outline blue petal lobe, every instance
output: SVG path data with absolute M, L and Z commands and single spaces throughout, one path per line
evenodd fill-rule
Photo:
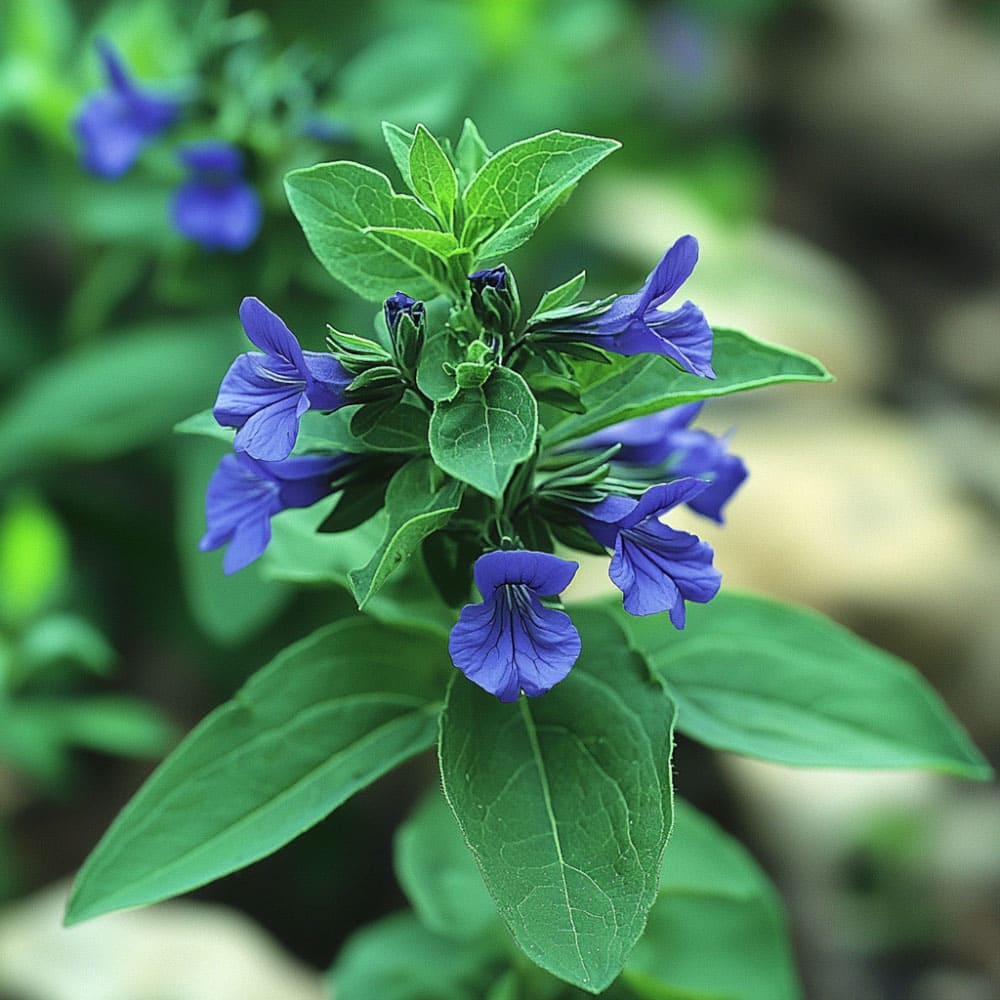
M 256 297 L 247 297 L 242 300 L 239 311 L 241 321 L 247 336 L 254 345 L 267 353 L 283 359 L 304 377 L 305 364 L 301 348 L 296 337 L 279 317 Z

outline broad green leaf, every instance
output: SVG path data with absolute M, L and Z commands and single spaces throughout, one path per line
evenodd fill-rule
M 443 324 L 428 327 L 420 356 L 417 373 L 417 385 L 423 393 L 435 402 L 452 399 L 458 390 L 454 374 L 449 374 L 445 364 L 455 368 L 466 359 L 466 350 L 451 330 Z
M 536 224 L 579 179 L 620 145 L 617 141 L 558 131 L 552 131 L 511 145 L 493 155 L 476 173 L 465 192 L 466 221 L 462 237 L 462 244 L 478 248 L 489 240 L 497 241 L 506 230 L 518 230 L 525 241 L 535 226 L 526 226 L 531 219 Z M 518 243 L 507 243 L 504 252 L 514 248 Z
M 536 309 L 528 321 L 529 325 L 540 315 L 551 310 L 555 310 L 574 302 L 578 297 L 586 282 L 586 270 L 581 272 L 561 285 L 544 293 Z
M 463 129 L 455 149 L 456 169 L 463 192 L 474 176 L 482 166 L 492 155 L 480 135 L 476 126 L 471 119 L 466 118 L 463 125 Z
M 485 886 L 472 854 L 463 839 L 454 817 L 445 800 L 438 790 L 432 790 L 396 832 L 394 843 L 394 864 L 397 877 L 423 924 L 432 931 L 462 941 L 473 940 L 494 924 L 499 928 L 497 909 Z
M 215 420 L 211 408 L 199 412 L 176 423 L 173 428 L 173 433 L 211 438 L 231 446 L 235 433 L 235 428 L 222 426 Z
M 488 940 L 458 946 L 453 938 L 440 935 L 422 925 L 413 913 L 402 911 L 361 930 L 348 939 L 330 973 L 332 995 L 338 1000 L 480 1000 L 500 969 L 501 952 L 496 943 Z
M 710 380 L 679 370 L 666 359 L 656 355 L 642 355 L 616 359 L 612 365 L 589 365 L 581 372 L 582 400 L 587 412 L 569 417 L 548 430 L 543 440 L 549 447 L 582 437 L 620 421 L 656 412 L 675 405 L 784 382 L 824 382 L 832 379 L 821 363 L 804 354 L 756 340 L 736 330 L 715 329 L 713 365 L 718 378 Z
M 410 152 L 409 164 L 412 187 L 418 198 L 435 213 L 444 228 L 450 232 L 452 228 L 455 205 L 458 193 L 458 184 L 455 171 L 438 142 L 423 125 L 418 125 Z
M 166 435 L 177 421 L 213 400 L 220 378 L 233 356 L 233 342 L 227 334 L 234 326 L 232 317 L 150 325 L 108 338 L 102 342 L 62 356 L 36 372 L 0 412 L 0 477 L 15 475 L 28 464 L 68 458 L 88 460 L 118 455 Z
M 445 478 L 428 458 L 414 458 L 393 476 L 386 493 L 385 504 L 387 523 L 382 541 L 365 566 L 349 573 L 349 582 L 359 608 L 363 608 L 392 572 L 409 558 L 427 536 L 444 526 L 459 506 L 464 489 L 462 482 Z
M 646 931 L 629 957 L 623 978 L 640 997 L 733 1000 L 796 1000 L 800 995 L 778 898 L 764 874 L 744 849 L 688 804 L 675 799 L 675 823 L 664 859 L 658 898 L 649 915 Z
M 314 254 L 332 276 L 366 299 L 380 302 L 402 287 L 419 299 L 450 291 L 444 278 L 444 266 L 436 256 L 410 240 L 391 233 L 376 231 L 380 227 L 414 230 L 435 230 L 435 217 L 410 196 L 396 194 L 383 173 L 347 160 L 292 171 L 284 178 L 289 202 Z
M 645 924 L 647 911 L 656 898 L 662 856 L 671 821 L 671 762 L 673 705 L 609 617 L 582 612 L 578 620 L 584 651 L 568 678 L 543 697 L 505 705 L 459 675 L 453 680 L 441 719 L 440 758 L 444 790 L 505 923 L 527 956 L 554 975 L 597 994 L 617 976 Z
M 437 401 L 431 418 L 429 439 L 432 457 L 442 470 L 493 497 L 501 496 L 516 467 L 533 453 L 537 431 L 537 403 L 522 377 L 511 370 L 497 367 L 483 386 L 463 389 L 452 399 Z
M 411 179 L 409 162 L 411 149 L 414 141 L 414 134 L 407 131 L 389 122 L 382 122 L 382 133 L 394 162 L 408 188 L 413 191 L 413 184 Z
M 117 818 L 85 864 L 76 881 L 66 917 L 68 925 L 123 907 L 147 904 L 188 891 L 268 855 L 326 816 L 355 792 L 433 743 L 440 706 L 435 699 L 447 658 L 440 640 L 425 632 L 391 627 L 363 617 L 330 625 L 285 650 L 254 676 L 234 698 L 208 715 L 154 773 Z
M 634 645 L 666 681 L 678 708 L 678 729 L 712 747 L 789 764 L 816 766 L 934 769 L 973 779 L 989 779 L 992 770 L 933 690 L 911 666 L 814 612 L 747 594 L 722 593 L 708 605 L 690 605 L 686 630 L 676 633 L 662 615 L 628 619 L 626 627 Z

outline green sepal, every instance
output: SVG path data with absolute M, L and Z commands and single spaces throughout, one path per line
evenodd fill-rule
M 399 470 L 390 481 L 385 498 L 385 508 L 388 519 L 382 541 L 365 566 L 350 572 L 349 583 L 359 608 L 363 608 L 394 570 L 408 559 L 426 537 L 444 526 L 459 507 L 465 484 L 443 476 L 428 458 L 414 458 Z
M 543 315 L 548 311 L 558 309 L 572 302 L 582 290 L 586 281 L 586 271 L 581 271 L 580 273 L 557 287 L 544 293 L 537 307 L 527 322 L 528 327 L 534 322 L 539 315 Z
M 367 476 L 349 483 L 345 486 L 334 508 L 319 525 L 316 530 L 322 533 L 340 533 L 351 530 L 370 519 L 383 508 L 389 480 L 387 470 L 381 474 Z

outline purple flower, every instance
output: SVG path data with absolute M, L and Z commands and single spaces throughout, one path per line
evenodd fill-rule
M 119 178 L 130 169 L 147 143 L 167 129 L 177 119 L 179 108 L 176 101 L 141 90 L 132 82 L 119 55 L 107 41 L 98 39 L 96 47 L 109 83 L 109 88 L 88 97 L 73 122 L 73 127 L 82 147 L 82 164 L 88 171 L 106 178 Z
M 190 179 L 180 186 L 173 195 L 170 208 L 172 223 L 180 234 L 211 250 L 218 249 L 239 252 L 249 246 L 257 236 L 262 220 L 262 207 L 255 189 L 242 179 L 243 158 L 239 150 L 227 143 L 208 141 L 186 147 L 178 153 L 178 157 L 191 173 Z
M 698 242 L 692 235 L 680 237 L 666 253 L 638 292 L 618 297 L 598 312 L 579 306 L 557 311 L 542 319 L 532 332 L 560 334 L 564 340 L 581 341 L 614 353 L 628 356 L 644 353 L 654 353 L 668 358 L 685 371 L 708 378 L 716 377 L 711 365 L 713 334 L 701 310 L 688 300 L 671 312 L 658 308 L 674 295 L 693 270 L 698 258 Z
M 390 297 L 385 300 L 383 305 L 385 321 L 390 334 L 394 334 L 399 321 L 402 315 L 408 315 L 417 327 L 425 312 L 424 303 L 414 299 L 401 291 L 397 291 Z
M 742 459 L 727 452 L 727 437 L 717 437 L 704 430 L 692 430 L 688 426 L 701 410 L 703 403 L 695 402 L 615 424 L 574 443 L 573 448 L 603 450 L 620 443 L 621 447 L 611 461 L 625 465 L 649 468 L 643 478 L 660 481 L 664 478 L 694 477 L 707 480 L 709 485 L 687 502 L 697 513 L 723 524 L 722 509 L 749 474 Z M 633 475 L 636 470 L 629 468 L 629 474 Z
M 695 535 L 673 529 L 661 523 L 659 517 L 677 505 L 687 502 L 709 485 L 701 480 L 689 478 L 652 486 L 638 500 L 614 494 L 594 505 L 578 508 L 585 528 L 600 544 L 614 551 L 608 575 L 624 595 L 624 609 L 631 614 L 641 616 L 667 611 L 674 626 L 681 630 L 685 624 L 685 599 L 706 604 L 719 590 L 722 575 L 712 566 L 713 550 Z
M 479 270 L 467 276 L 474 291 L 481 292 L 488 287 L 498 291 L 505 291 L 507 283 L 507 270 L 504 264 L 493 268 Z
M 264 552 L 271 538 L 271 517 L 286 508 L 310 506 L 333 491 L 332 480 L 341 467 L 356 460 L 354 456 L 300 456 L 277 462 L 260 462 L 245 454 L 228 454 L 222 458 L 209 483 L 206 496 L 207 531 L 199 543 L 199 550 L 206 551 L 228 544 L 223 564 L 225 574 L 232 574 L 255 560 Z
M 273 462 L 288 458 L 294 446 L 302 414 L 311 408 L 332 412 L 347 403 L 345 392 L 353 377 L 329 354 L 302 350 L 297 339 L 280 318 L 256 298 L 248 297 L 241 302 L 240 317 L 248 339 L 266 353 L 248 352 L 235 359 L 222 382 L 212 414 L 220 425 L 238 428 L 234 441 L 234 449 L 262 461 Z
M 556 595 L 568 586 L 579 564 L 546 553 L 527 551 L 493 551 L 482 556 L 475 562 L 474 579 L 483 599 L 481 603 L 466 605 L 450 634 L 449 651 L 455 665 L 472 681 L 504 702 L 516 701 L 521 691 L 530 697 L 542 695 L 567 675 L 580 653 L 580 638 L 568 615 L 542 605 L 538 595 Z

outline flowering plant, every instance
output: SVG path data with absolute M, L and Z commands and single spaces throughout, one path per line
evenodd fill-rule
M 347 586 L 362 613 L 337 620 L 283 651 L 187 737 L 122 812 L 81 871 L 69 908 L 69 922 L 183 893 L 273 852 L 389 770 L 436 745 L 443 796 L 432 791 L 396 837 L 396 869 L 415 910 L 375 924 L 350 942 L 333 970 L 337 997 L 558 997 L 582 990 L 618 997 L 792 997 L 798 993 L 775 898 L 760 870 L 721 831 L 674 795 L 671 759 L 675 729 L 710 746 L 792 764 L 933 768 L 977 779 L 990 771 L 959 726 L 912 669 L 812 613 L 742 594 L 723 593 L 709 543 L 664 521 L 681 504 L 717 523 L 748 472 L 726 441 L 690 425 L 710 398 L 783 382 L 829 380 L 819 361 L 710 324 L 696 304 L 669 304 L 697 264 L 698 242 L 681 235 L 635 293 L 582 302 L 583 273 L 548 291 L 526 317 L 512 269 L 504 262 L 619 143 L 555 130 L 491 152 L 469 120 L 454 146 L 419 126 L 412 133 L 386 124 L 385 139 L 410 195 L 364 164 L 341 161 L 293 171 L 285 180 L 289 202 L 316 257 L 336 280 L 379 307 L 367 333 L 327 330 L 326 351 L 307 350 L 279 316 L 257 298 L 244 299 L 239 316 L 253 346 L 223 376 L 215 407 L 179 427 L 232 442 L 208 486 L 203 550 L 226 546 L 225 571 L 234 573 L 260 558 L 274 577 Z M 574 551 L 606 556 L 621 600 L 573 603 Z M 753 940 L 752 977 L 736 944 Z

